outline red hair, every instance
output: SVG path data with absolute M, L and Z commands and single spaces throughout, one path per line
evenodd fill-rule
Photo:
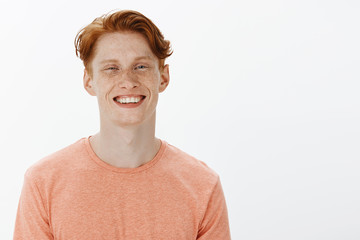
M 157 57 L 159 60 L 159 68 L 163 68 L 165 64 L 165 59 L 172 54 L 170 43 L 171 41 L 165 40 L 161 32 L 152 21 L 137 11 L 129 10 L 122 10 L 110 14 L 106 14 L 97 18 L 91 23 L 79 31 L 77 34 L 74 42 L 77 56 L 83 61 L 85 68 L 91 72 L 91 68 L 90 63 L 94 54 L 94 47 L 96 42 L 101 35 L 121 31 L 131 31 L 140 33 L 146 38 L 152 51 Z

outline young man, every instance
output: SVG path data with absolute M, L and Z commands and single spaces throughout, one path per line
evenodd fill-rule
M 75 41 L 77 54 L 84 62 L 84 87 L 89 94 L 97 97 L 100 113 L 100 131 L 96 134 L 82 139 L 40 160 L 26 171 L 15 224 L 14 239 L 58 240 L 121 239 L 145 239 L 188 240 L 192 239 L 211 240 L 229 240 L 230 236 L 227 208 L 219 176 L 203 162 L 194 158 L 163 140 L 155 138 L 156 107 L 159 93 L 164 91 L 169 83 L 169 67 L 164 61 L 171 53 L 169 41 L 165 40 L 158 28 L 146 17 L 136 11 L 119 11 L 98 18 L 79 32 Z

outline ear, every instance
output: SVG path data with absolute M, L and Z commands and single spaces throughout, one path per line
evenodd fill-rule
M 161 77 L 161 82 L 159 88 L 159 92 L 163 92 L 167 87 L 169 83 L 170 79 L 169 70 L 169 66 L 167 63 L 163 68 L 160 74 L 161 74 L 160 79 Z
M 91 75 L 86 68 L 84 70 L 83 83 L 85 90 L 92 96 L 96 96 L 96 93 L 94 89 L 92 76 Z

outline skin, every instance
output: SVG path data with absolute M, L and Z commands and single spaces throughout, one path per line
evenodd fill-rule
M 83 79 L 84 87 L 89 94 L 97 97 L 100 116 L 100 131 L 90 138 L 90 143 L 94 151 L 99 158 L 113 166 L 124 168 L 133 168 L 138 167 L 153 159 L 160 148 L 161 142 L 155 135 L 156 108 L 159 94 L 165 90 L 169 83 L 169 66 L 167 65 L 159 70 L 159 60 L 152 52 L 147 41 L 141 34 L 134 32 L 117 32 L 103 35 L 97 40 L 95 48 L 94 56 L 91 62 L 92 73 L 85 69 Z M 124 108 L 120 107 L 114 102 L 113 98 L 120 95 L 128 95 L 130 94 L 145 95 L 146 97 L 140 106 L 133 108 Z

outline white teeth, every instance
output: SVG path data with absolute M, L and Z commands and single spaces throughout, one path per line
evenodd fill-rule
M 121 99 L 116 98 L 116 101 L 120 103 L 138 103 L 141 99 L 141 97 L 128 97 L 126 98 L 119 98 Z

